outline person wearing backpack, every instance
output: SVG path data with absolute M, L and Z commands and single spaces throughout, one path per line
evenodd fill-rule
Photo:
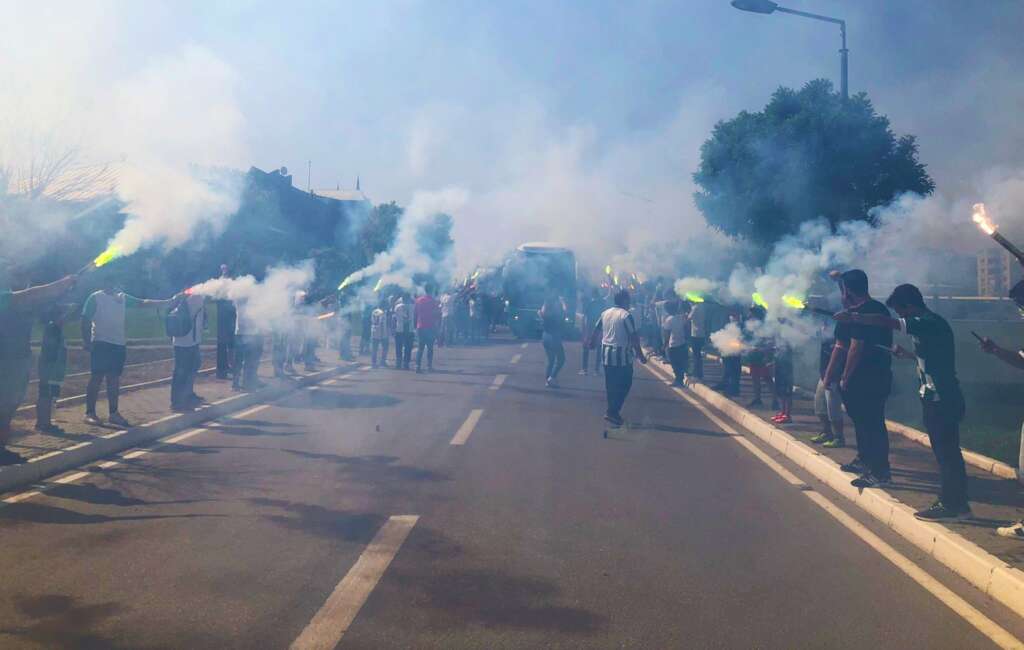
M 129 295 L 109 284 L 88 297 L 84 304 L 81 323 L 83 349 L 90 352 L 90 377 L 86 390 L 86 410 L 85 423 L 92 425 L 101 425 L 101 420 L 97 417 L 96 408 L 101 383 L 106 379 L 109 412 L 108 423 L 122 427 L 131 426 L 118 411 L 120 380 L 126 357 L 126 307 L 163 307 L 171 304 L 177 296 L 164 300 L 142 299 Z
M 200 295 L 187 295 L 178 299 L 168 318 L 176 314 L 177 321 L 171 331 L 174 356 L 174 366 L 171 385 L 171 409 L 177 412 L 190 411 L 203 401 L 194 391 L 195 378 L 201 366 L 201 357 L 200 346 L 206 323 L 206 310 L 204 297 Z

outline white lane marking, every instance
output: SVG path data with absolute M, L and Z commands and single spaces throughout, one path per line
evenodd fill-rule
M 497 374 L 491 385 L 489 387 L 490 390 L 498 390 L 503 384 L 507 378 L 507 375 L 503 374 Z
M 307 626 L 290 646 L 290 650 L 329 650 L 336 647 L 390 564 L 418 520 L 418 515 L 401 515 L 390 517 L 379 531 Z
M 100 436 L 105 439 L 111 439 L 126 434 L 128 430 L 120 430 Z
M 464 445 L 482 417 L 483 409 L 473 409 L 470 413 L 467 418 L 457 431 L 450 442 L 450 445 Z
M 174 444 L 178 443 L 195 436 L 207 431 L 207 428 L 198 428 L 193 430 L 181 433 L 168 438 L 163 441 L 163 445 L 159 446 Z
M 864 526 L 841 510 L 820 493 L 809 491 L 804 493 L 813 502 L 827 512 L 862 540 L 978 630 L 1001 648 L 1024 648 L 1023 644 L 1009 632 L 987 617 Z
M 106 461 L 98 464 L 97 466 L 102 469 L 107 469 L 119 465 L 118 461 L 112 461 Z
M 521 349 L 527 349 L 529 344 L 526 342 L 525 342 L 520 345 Z
M 242 418 L 246 417 L 253 414 L 260 412 L 270 407 L 270 404 L 264 404 L 262 405 L 256 406 L 233 415 L 227 416 L 233 419 Z
M 520 361 L 522 357 L 522 353 L 516 353 L 511 359 L 510 363 L 512 364 L 516 364 Z
M 121 457 L 126 460 L 129 460 L 140 457 L 150 452 L 146 449 L 142 449 L 140 450 L 136 450 L 125 454 Z
M 369 371 L 371 368 L 371 366 L 363 366 L 359 368 L 359 371 Z
M 1003 628 L 987 617 L 864 526 L 844 512 L 820 493 L 812 490 L 803 490 L 805 495 L 903 572 L 922 587 L 1002 648 L 1024 648 L 1024 644 Z M 790 484 L 802 486 L 806 484 L 712 413 L 706 407 L 680 388 L 672 389 L 724 431 L 733 434 L 731 438 L 742 445 Z
M 31 498 L 40 494 L 40 491 L 33 490 L 8 497 L 2 500 L 4 503 L 11 504 Z
M 75 472 L 75 473 L 61 477 L 52 482 L 62 484 L 71 483 L 87 476 L 89 476 L 89 472 Z

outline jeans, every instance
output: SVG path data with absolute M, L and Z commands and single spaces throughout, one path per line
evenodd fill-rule
M 380 352 L 380 362 L 386 366 L 386 361 L 388 345 L 388 338 L 373 338 L 371 342 L 371 365 L 375 367 L 378 365 L 378 352 Z
M 722 357 L 723 377 L 722 381 L 725 395 L 739 396 L 740 392 L 740 384 L 742 372 L 742 361 L 739 355 Z
M 941 487 L 940 499 L 943 505 L 952 508 L 963 508 L 968 506 L 967 474 L 960 445 L 959 424 L 964 415 L 963 401 L 960 399 L 949 402 L 930 402 L 922 401 L 923 418 L 932 448 L 940 469 Z
M 814 412 L 828 432 L 834 433 L 842 438 L 843 432 L 843 415 L 841 407 L 842 403 L 838 388 L 834 385 L 827 387 L 820 378 L 814 394 Z
M 174 346 L 174 365 L 171 386 L 171 407 L 175 408 L 185 406 L 194 393 L 194 381 L 201 362 L 200 346 Z
M 258 382 L 258 368 L 263 349 L 263 337 L 259 335 L 238 335 L 236 339 L 236 351 L 234 368 L 233 387 L 242 387 L 248 389 L 254 387 Z
M 555 334 L 543 333 L 542 340 L 547 359 L 546 372 L 546 377 L 550 379 L 555 379 L 565 363 L 565 351 L 561 337 Z
M 418 344 L 416 361 L 418 370 L 422 368 L 422 360 L 425 347 L 427 352 L 427 360 L 428 368 L 432 368 L 434 351 L 435 338 L 436 334 L 433 328 L 417 329 Z
M 878 478 L 888 479 L 890 476 L 888 432 L 885 423 L 885 404 L 891 385 L 891 376 L 883 380 L 873 379 L 859 381 L 842 392 L 842 398 L 848 414 L 853 422 L 857 440 L 858 455 L 870 472 Z
M 668 356 L 676 381 L 681 383 L 685 380 L 686 372 L 688 365 L 688 346 L 684 345 L 668 348 Z
M 396 368 L 403 368 L 408 369 L 410 365 L 413 343 L 413 333 L 397 333 L 394 335 L 395 341 L 395 360 Z
M 621 409 L 630 391 L 633 380 L 633 367 L 631 364 L 622 366 L 604 366 L 607 403 L 607 416 L 615 418 L 621 417 Z
M 693 361 L 692 376 L 698 379 L 703 379 L 703 358 L 702 354 L 703 348 L 706 342 L 706 338 L 691 337 L 689 341 L 692 352 Z

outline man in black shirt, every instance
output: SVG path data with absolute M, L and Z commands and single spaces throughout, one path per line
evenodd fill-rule
M 965 415 L 965 403 L 956 373 L 954 334 L 947 321 L 926 307 L 921 293 L 915 285 L 906 284 L 896 287 L 885 303 L 899 315 L 898 319 L 875 315 L 851 314 L 850 322 L 891 330 L 901 331 L 911 336 L 914 343 L 913 354 L 897 346 L 893 348 L 898 357 L 916 359 L 918 367 L 919 389 L 925 427 L 940 468 L 941 492 L 939 499 L 930 507 L 914 514 L 917 518 L 925 520 L 958 519 L 971 516 L 967 491 L 967 476 L 959 440 L 959 424 Z
M 891 330 L 852 322 L 859 315 L 891 316 L 885 306 L 869 295 L 867 274 L 856 268 L 838 275 L 846 310 L 838 315 L 835 336 L 836 340 L 834 357 L 845 355 L 845 364 L 842 369 L 839 385 L 845 407 L 854 425 L 857 440 L 858 456 L 853 462 L 842 466 L 843 470 L 862 474 L 851 483 L 857 487 L 881 487 L 891 481 L 888 434 L 885 423 L 885 404 L 891 388 L 891 351 L 893 336 Z M 830 364 L 825 382 L 832 382 L 839 373 L 837 364 Z

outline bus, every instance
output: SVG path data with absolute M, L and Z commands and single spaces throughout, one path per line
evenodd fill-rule
M 517 338 L 539 338 L 542 332 L 539 310 L 548 294 L 554 292 L 563 298 L 568 309 L 569 332 L 574 332 L 577 294 L 577 271 L 575 255 L 570 248 L 546 242 L 535 242 L 521 244 L 504 264 L 502 276 L 508 326 Z

